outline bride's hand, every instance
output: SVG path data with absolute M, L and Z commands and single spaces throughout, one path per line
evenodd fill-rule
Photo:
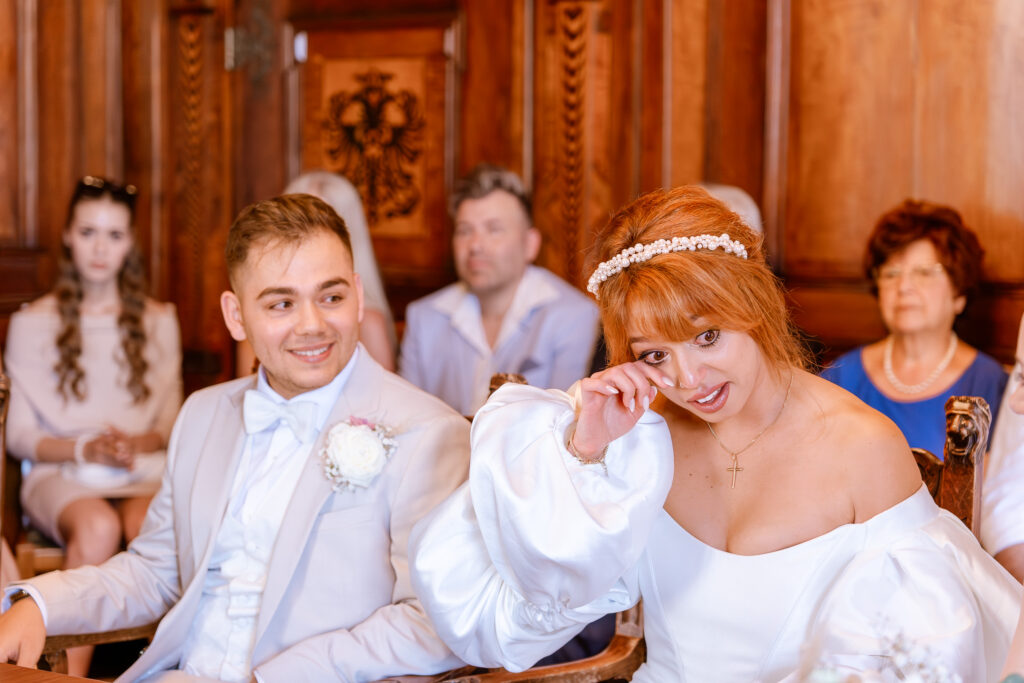
M 663 372 L 641 361 L 616 365 L 580 381 L 581 402 L 576 429 L 572 438 L 572 444 L 578 454 L 586 459 L 598 458 L 602 450 L 611 442 L 632 429 L 656 395 L 658 386 L 670 387 L 674 384 Z

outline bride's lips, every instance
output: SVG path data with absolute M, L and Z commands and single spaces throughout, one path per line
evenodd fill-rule
M 727 400 L 729 392 L 729 383 L 725 382 L 701 394 L 696 396 L 687 402 L 694 410 L 708 414 L 714 413 L 721 409 L 725 404 Z

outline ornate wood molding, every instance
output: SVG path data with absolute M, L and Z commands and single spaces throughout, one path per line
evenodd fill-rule
M 573 274 L 579 271 L 578 243 L 583 217 L 584 131 L 584 118 L 586 103 L 587 28 L 590 18 L 589 2 L 560 2 L 557 7 L 557 34 L 561 76 L 559 172 L 562 189 L 561 212 L 563 227 L 562 240 L 568 273 Z
M 183 134 L 183 141 L 180 147 L 180 167 L 182 171 L 180 180 L 183 187 L 194 189 L 183 193 L 184 207 L 182 215 L 184 232 L 188 235 L 193 259 L 200 261 L 203 246 L 202 211 L 200 193 L 193 190 L 201 186 L 200 174 L 203 142 L 201 124 L 203 52 L 201 19 L 193 15 L 181 17 L 178 23 L 177 44 L 179 69 L 177 76 L 180 95 L 180 109 L 179 113 Z M 202 273 L 195 269 L 191 274 L 197 292 L 202 292 Z
M 167 224 L 175 228 L 166 232 L 168 276 L 175 284 L 171 295 L 179 310 L 184 360 L 183 369 L 187 391 L 232 377 L 234 344 L 223 329 L 217 297 L 227 282 L 223 251 L 227 230 L 235 207 L 231 206 L 230 149 L 231 90 L 220 57 L 223 48 L 222 33 L 228 18 L 225 7 L 201 2 L 176 2 L 169 7 L 171 105 L 170 109 L 166 207 Z

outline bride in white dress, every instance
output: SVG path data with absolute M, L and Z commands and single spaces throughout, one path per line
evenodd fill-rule
M 468 663 L 522 670 L 555 649 L 598 616 L 643 601 L 647 660 L 632 680 L 706 682 L 811 680 L 857 672 L 866 679 L 895 680 L 928 670 L 939 680 L 988 681 L 997 678 L 1017 616 L 1021 586 L 983 551 L 961 522 L 935 505 L 922 483 L 906 441 L 892 422 L 847 392 L 805 370 L 804 352 L 793 334 L 780 286 L 766 264 L 760 238 L 719 202 L 696 187 L 644 195 L 617 214 L 600 237 L 589 289 L 598 297 L 612 366 L 578 383 L 571 394 L 509 384 L 499 390 L 477 415 L 473 428 L 470 481 L 417 527 L 411 546 L 416 590 L 445 642 Z

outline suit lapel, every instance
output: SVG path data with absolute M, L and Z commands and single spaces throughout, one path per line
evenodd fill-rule
M 196 436 L 204 440 L 199 444 L 189 443 L 178 448 L 194 448 L 200 450 L 191 479 L 177 478 L 174 485 L 190 486 L 188 539 L 179 539 L 179 546 L 191 552 L 191 558 L 183 558 L 180 567 L 185 571 L 192 571 L 191 576 L 182 576 L 182 596 L 160 622 L 152 644 L 121 678 L 128 681 L 173 666 L 188 630 L 192 626 L 206 573 L 244 448 L 245 434 L 241 418 L 244 390 L 254 387 L 254 383 L 223 394 L 220 398 L 210 424 L 214 426 L 205 434 Z
M 224 517 L 233 483 L 243 453 L 245 442 L 244 426 L 241 419 L 244 391 L 252 387 L 243 385 L 236 391 L 225 395 L 221 398 L 211 424 L 216 425 L 202 445 L 202 453 L 197 462 L 192 484 L 190 503 L 190 532 L 194 559 L 202 561 L 216 540 L 220 525 Z M 197 572 L 202 572 L 205 567 L 195 564 Z
M 255 635 L 257 644 L 270 622 L 287 588 L 321 510 L 334 491 L 322 472 L 319 455 L 325 441 L 327 431 L 336 424 L 352 417 L 370 418 L 379 408 L 380 368 L 369 356 L 365 348 L 361 348 L 355 367 L 308 457 L 284 516 L 271 556 Z

